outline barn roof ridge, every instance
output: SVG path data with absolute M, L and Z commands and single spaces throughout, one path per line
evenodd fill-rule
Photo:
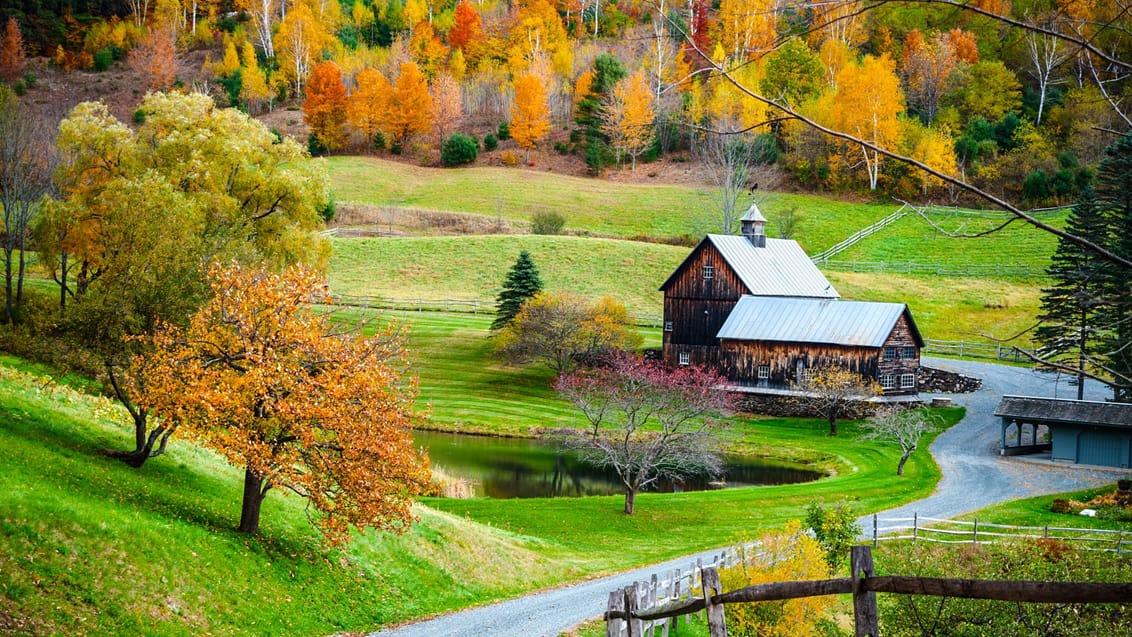
M 737 235 L 707 234 L 659 288 L 663 291 L 678 278 L 687 263 L 707 244 L 713 245 L 750 293 L 757 296 L 799 297 L 832 299 L 841 296 L 837 292 L 796 241 L 789 239 L 779 239 L 767 238 L 765 247 L 756 247 L 747 238 Z

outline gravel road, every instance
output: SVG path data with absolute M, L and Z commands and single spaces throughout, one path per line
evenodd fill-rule
M 936 438 L 929 450 L 941 467 L 943 478 L 932 496 L 879 514 L 883 517 L 910 517 L 914 511 L 925 517 L 947 518 L 1007 500 L 1067 491 L 1114 482 L 1118 475 L 1110 471 L 1035 463 L 998 457 L 1000 429 L 993 412 L 1003 394 L 1049 397 L 1076 398 L 1076 390 L 1066 379 L 1025 369 L 987 363 L 925 358 L 923 364 L 982 378 L 984 387 L 976 393 L 952 396 L 954 403 L 968 408 L 964 420 Z M 367 637 L 438 637 L 459 636 L 510 637 L 555 636 L 604 611 L 609 592 L 668 569 L 685 568 L 698 557 L 709 561 L 710 554 L 702 554 L 582 583 L 373 633 Z M 1099 384 L 1086 384 L 1086 399 L 1103 400 L 1106 395 Z M 871 529 L 871 515 L 861 518 L 862 528 Z

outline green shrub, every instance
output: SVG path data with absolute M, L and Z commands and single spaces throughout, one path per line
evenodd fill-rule
M 511 138 L 510 133 L 509 127 L 509 123 L 505 121 L 499 123 L 497 134 L 500 140 L 507 140 Z
M 324 205 L 318 207 L 318 212 L 321 218 L 326 222 L 332 221 L 336 215 L 336 200 L 332 191 Z
M 24 82 L 29 89 L 35 87 L 37 80 L 37 76 L 32 72 L 29 71 L 24 74 L 23 79 Z
M 328 152 L 328 149 L 314 133 L 309 133 L 307 143 L 309 152 L 312 157 L 324 155 Z
M 498 141 L 497 137 L 493 134 L 490 133 L 484 136 L 483 145 L 485 151 L 491 151 L 495 150 L 498 146 Z
M 553 147 L 555 151 L 562 155 L 566 155 L 570 153 L 570 148 L 565 142 L 559 141 L 555 142 Z
M 463 165 L 471 163 L 476 159 L 478 152 L 478 145 L 475 139 L 462 133 L 457 132 L 445 139 L 441 146 L 441 160 L 444 165 L 449 167 Z
M 533 234 L 544 235 L 557 235 L 561 233 L 564 227 L 566 220 L 562 214 L 553 210 L 547 211 L 538 211 L 533 215 L 531 229 Z
M 17 80 L 12 87 L 12 91 L 18 96 L 24 96 L 27 91 L 27 86 L 23 80 Z
M 113 61 L 113 53 L 108 47 L 100 50 L 93 55 L 94 69 L 98 72 L 102 72 L 109 69 Z
M 132 116 L 133 120 L 136 124 L 142 124 L 146 121 L 147 115 L 144 109 L 139 108 L 134 111 Z

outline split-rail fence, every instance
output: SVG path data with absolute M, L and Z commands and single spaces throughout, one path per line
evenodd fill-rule
M 782 582 L 755 585 L 727 592 L 722 591 L 717 566 L 696 567 L 686 577 L 689 586 L 680 586 L 685 578 L 677 576 L 667 582 L 664 588 L 655 576 L 648 584 L 637 583 L 610 593 L 608 609 L 605 614 L 607 637 L 667 636 L 670 624 L 676 618 L 704 611 L 711 637 L 726 637 L 725 605 L 840 594 L 852 594 L 856 637 L 879 637 L 876 593 L 979 599 L 1036 603 L 1132 603 L 1132 583 L 1099 583 L 979 580 L 898 576 L 878 576 L 874 575 L 871 546 L 856 546 L 851 549 L 851 577 L 822 580 Z

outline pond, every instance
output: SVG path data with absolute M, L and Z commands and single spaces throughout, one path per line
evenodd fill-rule
M 622 486 L 614 473 L 581 462 L 573 452 L 560 450 L 556 445 L 531 439 L 504 438 L 439 432 L 415 431 L 413 435 L 416 444 L 428 448 L 434 472 L 444 476 L 452 487 L 445 495 L 465 497 L 518 498 L 547 497 L 567 497 L 623 494 Z M 758 485 L 792 484 L 816 480 L 825 476 L 824 472 L 795 466 L 776 464 L 749 458 L 726 457 L 722 482 L 713 483 L 704 478 L 689 479 L 679 484 L 662 484 L 650 490 L 663 492 L 688 491 Z

